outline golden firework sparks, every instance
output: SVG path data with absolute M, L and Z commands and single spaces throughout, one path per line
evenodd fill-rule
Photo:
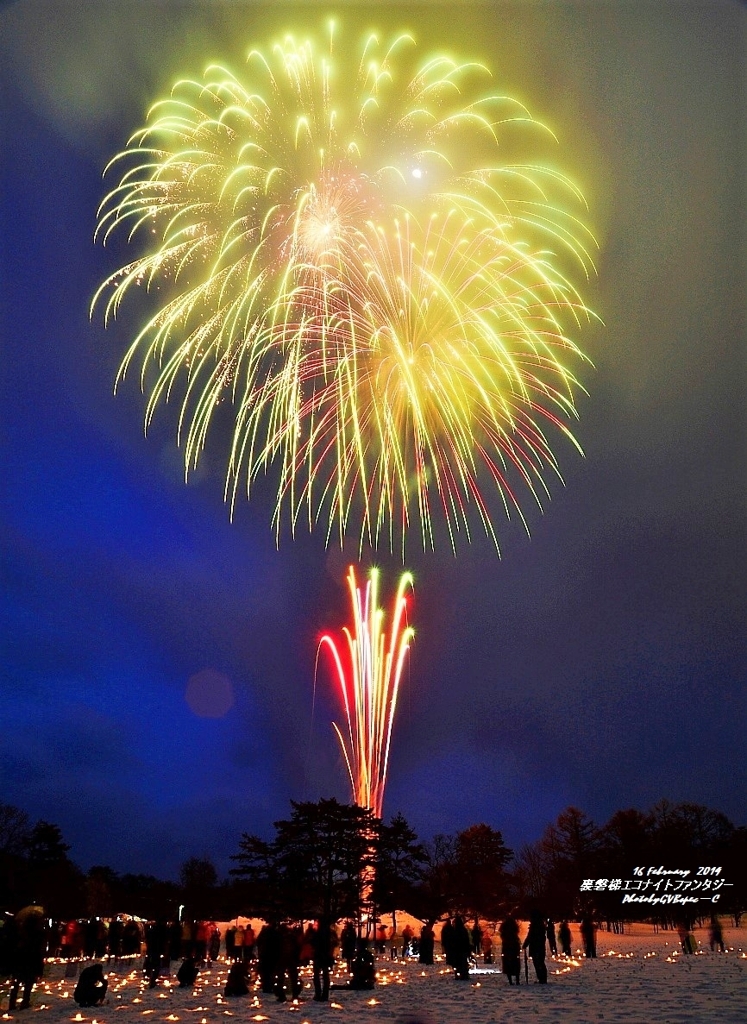
M 414 39 L 402 34 L 385 47 L 369 36 L 352 70 L 338 57 L 331 32 L 327 48 L 287 37 L 268 53 L 252 50 L 244 81 L 223 67 L 209 66 L 202 82 L 179 80 L 109 166 L 122 174 L 99 208 L 97 238 L 121 231 L 144 252 L 104 281 L 91 303 L 104 302 L 107 323 L 138 286 L 156 307 L 123 358 L 118 380 L 137 358 L 147 396 L 146 430 L 159 404 L 179 394 L 178 430 L 188 472 L 199 462 L 219 403 L 232 400 L 234 429 L 226 472 L 226 496 L 233 510 L 239 490 L 272 468 L 278 480 L 274 524 L 326 521 L 327 537 L 356 531 L 360 543 L 402 545 L 415 524 L 424 546 L 434 546 L 433 512 L 439 509 L 454 547 L 458 532 L 468 537 L 475 516 L 496 543 L 491 493 L 507 513 L 520 512 L 521 490 L 541 501 L 545 471 L 559 472 L 545 430 L 557 428 L 569 438 L 579 384 L 567 365 L 583 357 L 569 334 L 592 315 L 571 280 L 569 265 L 589 276 L 593 238 L 576 213 L 584 200 L 575 184 L 551 167 L 500 163 L 498 148 L 507 132 L 552 137 L 519 103 L 489 91 L 490 75 L 484 65 L 437 56 L 419 63 Z

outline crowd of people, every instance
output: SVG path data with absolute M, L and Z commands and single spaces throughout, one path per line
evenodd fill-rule
M 225 991 L 226 996 L 239 996 L 249 993 L 249 972 L 255 971 L 262 992 L 275 994 L 278 1001 L 297 998 L 300 993 L 299 969 L 311 964 L 315 1001 L 328 1001 L 331 984 L 331 972 L 338 957 L 347 965 L 348 979 L 343 987 L 355 989 L 373 988 L 375 981 L 375 959 L 367 941 L 360 936 L 353 921 L 347 921 L 339 935 L 334 923 L 319 919 L 306 927 L 286 922 L 264 924 L 254 940 L 253 930 L 248 926 L 244 933 L 251 932 L 252 942 L 233 946 L 233 961 Z M 252 955 L 247 955 L 247 949 L 253 949 Z M 232 946 L 227 945 L 227 957 Z
M 221 944 L 221 933 L 214 921 L 158 921 L 150 924 L 134 917 L 118 916 L 109 920 L 97 917 L 52 923 L 47 930 L 47 950 L 49 956 L 71 959 L 114 959 L 141 954 L 147 943 L 158 943 L 162 948 L 162 955 L 167 955 L 171 961 L 188 956 L 210 961 L 218 957 Z M 157 926 L 157 931 L 148 938 L 147 930 Z
M 532 960 L 536 981 L 541 984 L 547 984 L 546 956 L 548 948 L 552 955 L 558 955 L 558 942 L 563 955 L 570 956 L 572 951 L 572 938 L 568 920 L 563 920 L 556 931 L 555 922 L 538 911 L 532 911 L 526 936 L 521 943 L 519 921 L 509 914 L 500 924 L 498 930 L 501 946 L 501 967 L 510 984 L 521 984 L 521 951 L 525 950 L 525 980 L 528 981 L 528 959 Z M 493 963 L 493 937 L 475 921 L 472 929 L 468 929 L 461 917 L 457 916 L 452 920 L 448 919 L 442 926 L 441 943 L 446 962 L 454 968 L 456 978 L 462 980 L 469 978 L 469 966 L 481 955 L 485 964 Z M 584 943 L 585 957 L 596 957 L 596 926 L 590 918 L 583 918 L 581 924 L 581 936 Z M 423 963 L 433 963 L 433 928 L 426 924 L 421 935 L 421 947 L 425 938 L 425 952 L 420 958 Z
M 163 920 L 146 923 L 135 918 L 118 916 L 108 921 L 100 917 L 64 922 L 49 921 L 41 906 L 31 905 L 13 915 L 5 914 L 0 932 L 2 943 L 0 972 L 10 974 L 9 1010 L 28 1008 L 33 985 L 43 974 L 45 958 L 114 960 L 145 954 L 143 968 L 152 988 L 165 965 L 182 958 L 185 963 L 209 962 L 219 957 L 221 934 L 214 921 L 170 922 Z M 105 999 L 107 985 L 102 963 L 84 968 L 80 975 L 74 996 L 80 1006 L 96 1005 Z
M 28 1008 L 32 986 L 42 975 L 45 957 L 104 960 L 144 954 L 143 971 L 151 988 L 156 986 L 160 975 L 171 973 L 171 961 L 182 960 L 176 976 L 181 987 L 194 986 L 201 968 L 220 957 L 221 947 L 230 966 L 225 991 L 226 998 L 247 995 L 256 987 L 282 1001 L 298 998 L 302 988 L 298 973 L 303 966 L 311 965 L 315 1000 L 327 1002 L 332 985 L 329 978 L 338 958 L 347 968 L 346 988 L 371 989 L 375 983 L 375 951 L 382 955 L 389 943 L 391 956 L 415 957 L 424 965 L 434 964 L 436 937 L 433 920 L 424 923 L 418 936 L 408 922 L 399 939 L 381 923 L 369 943 L 353 921 L 345 922 L 339 935 L 335 923 L 321 918 L 306 925 L 288 922 L 265 922 L 256 933 L 251 924 L 231 923 L 222 933 L 215 921 L 144 921 L 121 917 L 106 921 L 100 918 L 57 924 L 48 922 L 41 907 L 28 907 L 5 920 L 5 965 L 11 979 L 8 1010 Z M 501 968 L 510 985 L 521 984 L 523 951 L 524 955 L 524 981 L 529 982 L 529 959 L 538 984 L 548 983 L 547 954 L 572 956 L 572 933 L 567 919 L 556 923 L 538 910 L 531 913 L 523 941 L 519 920 L 509 914 L 499 925 Z M 443 956 L 457 980 L 468 980 L 470 967 L 481 956 L 485 964 L 493 964 L 493 936 L 475 920 L 471 928 L 459 914 L 442 922 L 440 940 Z M 106 998 L 107 982 L 101 961 L 82 969 L 73 995 L 79 1006 L 97 1006 Z M 580 920 L 579 933 L 585 957 L 596 958 L 596 923 L 587 915 Z M 723 935 L 718 920 L 713 918 L 709 936 L 712 949 L 724 951 Z M 692 952 L 692 936 L 686 928 L 681 935 L 683 952 Z

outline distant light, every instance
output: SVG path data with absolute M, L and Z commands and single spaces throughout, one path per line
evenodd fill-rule
M 413 177 L 417 179 L 421 179 L 423 175 L 422 170 L 418 167 L 412 169 L 411 173 Z

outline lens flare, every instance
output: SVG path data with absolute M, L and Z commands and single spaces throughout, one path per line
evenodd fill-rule
M 372 569 L 364 590 L 358 586 L 354 566 L 350 566 L 347 577 L 352 609 L 352 624 L 343 628 L 345 642 L 341 649 L 331 634 L 322 635 L 317 652 L 317 671 L 321 651 L 326 648 L 330 653 L 346 716 L 345 731 L 333 722 L 347 768 L 353 802 L 371 809 L 379 819 L 382 815 L 393 723 L 404 665 L 415 632 L 407 621 L 407 593 L 413 582 L 410 572 L 402 574 L 392 608 L 388 634 L 384 622 L 384 610 L 378 606 L 378 570 Z
M 271 470 L 278 486 L 273 521 L 278 537 L 286 520 L 293 532 L 301 520 L 344 538 L 354 531 L 362 544 L 401 546 L 414 527 L 424 547 L 435 547 L 434 513 L 445 522 L 452 547 L 476 519 L 497 544 L 491 495 L 509 516 L 528 493 L 541 505 L 547 471 L 560 475 L 546 429 L 569 436 L 580 384 L 568 366 L 584 357 L 569 335 L 592 316 L 571 279 L 592 273 L 594 240 L 582 219 L 584 199 L 571 179 L 534 158 L 535 150 L 555 137 L 517 102 L 492 92 L 488 68 L 441 55 L 421 60 L 412 36 L 402 34 L 385 46 L 371 35 L 355 58 L 340 49 L 331 30 L 327 46 L 287 37 L 268 53 L 252 50 L 243 80 L 219 65 L 207 68 L 203 81 L 179 80 L 108 167 L 121 176 L 99 208 L 96 236 L 104 243 L 121 233 L 142 252 L 102 282 L 90 309 L 103 302 L 107 324 L 126 300 L 151 311 L 122 360 L 117 382 L 139 361 L 147 430 L 159 405 L 178 395 L 178 441 L 184 445 L 185 474 L 195 469 L 222 402 L 232 402 L 232 431 L 224 491 L 233 511 L 239 493 Z M 524 145 L 531 158 L 526 164 L 498 158 Z

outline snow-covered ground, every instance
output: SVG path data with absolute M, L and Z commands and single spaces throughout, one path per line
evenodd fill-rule
M 75 978 L 65 978 L 65 964 L 57 962 L 48 965 L 47 975 L 35 989 L 30 1009 L 8 1013 L 5 985 L 2 992 L 0 1020 L 14 1020 L 21 1024 L 145 1024 L 175 1024 L 226 1024 L 233 1015 L 243 1024 L 262 1021 L 287 1024 L 338 1020 L 350 1024 L 385 1022 L 433 1024 L 570 1024 L 651 1024 L 745 1024 L 747 1020 L 747 929 L 725 929 L 726 953 L 710 952 L 705 931 L 696 932 L 700 947 L 695 955 L 682 956 L 675 932 L 654 932 L 649 925 L 633 925 L 630 934 L 598 933 L 598 959 L 552 957 L 548 960 L 549 984 L 535 985 L 530 962 L 530 986 L 509 987 L 498 966 L 478 965 L 468 981 L 457 981 L 441 961 L 427 968 L 412 960 L 406 962 L 378 959 L 378 985 L 368 993 L 333 989 L 329 1004 L 313 1002 L 309 970 L 303 971 L 304 989 L 300 1003 L 278 1003 L 273 996 L 258 994 L 231 1000 L 223 996 L 227 967 L 222 960 L 203 970 L 194 989 L 179 990 L 175 979 L 161 978 L 156 988 L 150 991 L 141 976 L 142 958 L 108 965 L 109 991 L 105 1005 L 80 1011 L 72 1000 Z

